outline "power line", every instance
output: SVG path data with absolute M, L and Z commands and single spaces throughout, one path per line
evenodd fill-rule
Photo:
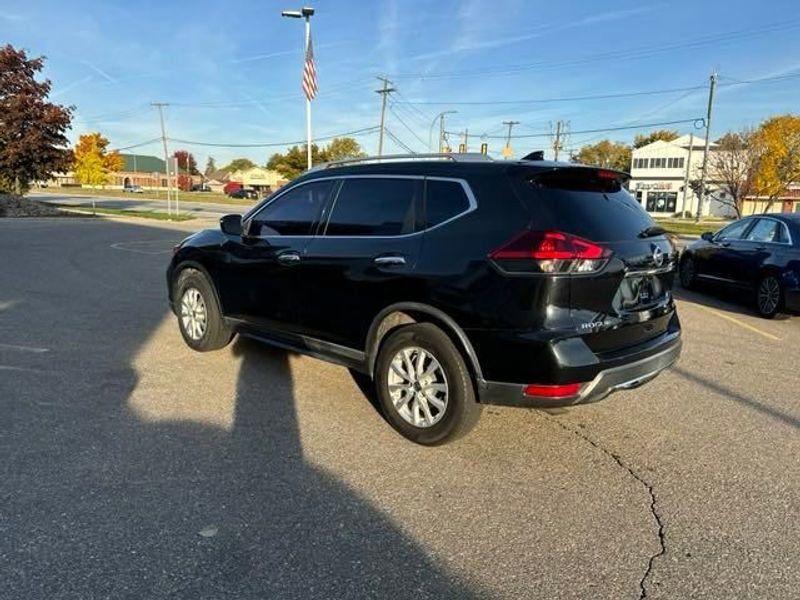
M 157 137 L 146 141 L 117 148 L 112 149 L 115 151 L 119 151 L 128 150 L 152 144 L 161 141 L 161 137 Z
M 560 97 L 536 99 L 503 100 L 485 101 L 415 101 L 416 104 L 427 105 L 503 105 L 547 103 L 580 101 L 602 99 L 608 99 L 654 95 L 686 91 L 694 91 L 707 88 L 702 85 L 683 87 L 655 90 L 631 92 L 565 97 Z M 410 101 L 406 101 L 402 104 L 410 103 Z
M 670 125 L 692 123 L 697 128 L 701 128 L 705 125 L 705 120 L 702 116 L 697 118 L 661 122 L 655 123 L 643 123 L 626 126 L 570 131 L 571 135 L 636 129 Z M 552 137 L 552 131 L 546 133 L 522 134 L 511 136 L 512 139 L 531 138 L 548 137 Z M 508 136 L 488 135 L 485 138 L 494 139 L 504 139 Z M 457 134 L 457 132 L 448 131 L 447 134 Z
M 411 133 L 414 138 L 416 138 L 423 147 L 427 147 L 426 142 L 406 123 L 394 109 L 394 105 L 390 104 L 389 109 L 392 114 L 397 119 L 399 123 L 403 125 L 405 129 Z
M 189 145 L 202 146 L 232 148 L 254 148 L 273 147 L 306 144 L 307 140 L 261 143 L 246 143 L 242 144 L 230 143 L 217 143 L 196 141 L 173 138 L 167 138 L 171 141 Z M 374 133 L 379 129 L 379 125 L 366 128 L 322 136 L 317 136 L 315 140 L 326 140 L 346 136 Z
M 387 136 L 391 138 L 395 143 L 408 152 L 412 154 L 418 154 L 396 136 L 387 128 L 384 128 L 385 132 Z

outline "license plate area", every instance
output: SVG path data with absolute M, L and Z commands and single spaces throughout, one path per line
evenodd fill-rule
M 625 277 L 622 282 L 619 290 L 621 308 L 625 311 L 645 309 L 658 304 L 666 295 L 668 288 L 659 275 L 639 275 Z

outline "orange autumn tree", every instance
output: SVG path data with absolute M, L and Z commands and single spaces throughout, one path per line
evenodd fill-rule
M 81 135 L 74 151 L 74 169 L 76 178 L 80 183 L 93 186 L 104 186 L 109 182 L 111 173 L 123 169 L 124 161 L 121 155 L 116 151 L 107 151 L 109 141 L 98 132 Z
M 800 116 L 788 114 L 770 118 L 763 122 L 753 136 L 753 143 L 757 146 L 758 164 L 755 179 L 754 191 L 756 195 L 767 199 L 766 213 L 771 209 L 775 201 L 787 195 L 790 185 L 800 183 Z

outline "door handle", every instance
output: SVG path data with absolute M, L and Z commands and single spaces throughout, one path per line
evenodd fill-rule
M 383 266 L 388 266 L 405 265 L 406 263 L 405 257 L 396 255 L 394 256 L 380 256 L 376 257 L 373 261 L 376 265 Z
M 293 251 L 289 251 L 278 255 L 277 260 L 284 264 L 292 264 L 300 261 L 301 259 L 299 253 Z

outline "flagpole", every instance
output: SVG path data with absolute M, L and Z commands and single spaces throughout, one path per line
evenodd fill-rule
M 307 136 L 307 167 L 310 171 L 312 167 L 312 139 L 311 116 L 311 100 L 306 96 L 306 114 Z M 309 48 L 310 34 L 310 14 L 305 14 L 305 48 L 307 53 Z

